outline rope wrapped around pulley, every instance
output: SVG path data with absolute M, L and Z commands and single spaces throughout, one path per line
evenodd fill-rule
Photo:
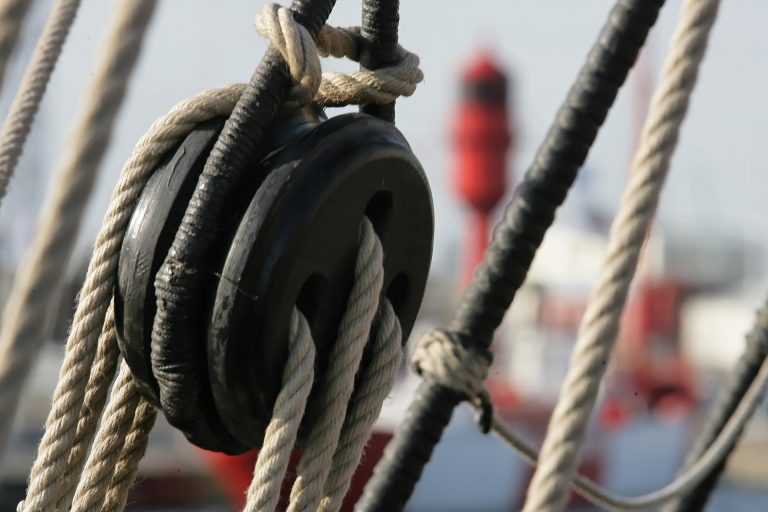
M 402 135 L 389 122 L 352 113 L 327 120 L 313 107 L 292 106 L 313 97 L 331 103 L 391 101 L 399 94 L 410 94 L 421 77 L 416 57 L 401 50 L 402 60 L 390 69 L 357 72 L 347 79 L 331 76 L 307 81 L 317 92 L 297 90 L 272 123 L 269 136 L 238 172 L 249 179 L 227 178 L 229 185 L 237 184 L 225 208 L 212 216 L 226 220 L 200 241 L 185 229 L 185 219 L 198 213 L 210 214 L 194 198 L 207 185 L 204 172 L 215 152 L 248 88 L 237 85 L 205 93 L 177 106 L 140 141 L 121 175 L 97 242 L 75 316 L 59 385 L 23 510 L 69 509 L 88 510 L 122 508 L 154 419 L 154 403 L 197 444 L 234 453 L 263 444 L 264 453 L 249 500 L 248 509 L 264 510 L 275 505 L 281 474 L 276 471 L 297 440 L 305 452 L 291 499 L 297 509 L 337 510 L 401 358 L 401 343 L 411 328 L 423 294 L 432 248 L 432 210 L 425 176 Z M 288 57 L 291 73 L 313 68 L 308 33 L 286 9 L 267 6 L 256 23 Z M 182 297 L 160 277 L 180 235 L 202 257 L 198 286 Z M 324 29 L 319 43 L 329 54 L 355 56 L 362 41 L 356 29 Z M 67 476 L 79 481 L 73 497 L 56 478 L 73 458 L 89 454 L 82 474 Z M 191 336 L 165 328 L 159 317 L 172 305 Z M 101 412 L 116 364 L 118 342 L 126 357 L 103 416 Z M 145 268 L 131 277 L 127 270 L 138 261 Z M 114 309 L 108 305 L 117 283 Z M 138 303 L 140 314 L 130 318 Z

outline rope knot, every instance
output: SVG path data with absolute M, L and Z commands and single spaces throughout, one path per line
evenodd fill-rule
M 324 106 L 341 106 L 353 104 L 390 103 L 400 96 L 411 96 L 423 78 L 418 56 L 398 45 L 398 62 L 391 66 L 372 70 L 363 69 L 350 73 L 322 73 L 320 58 L 330 56 L 358 61 L 362 42 L 359 27 L 341 28 L 324 25 L 315 42 L 306 28 L 296 21 L 291 10 L 273 3 L 263 5 L 256 15 L 255 24 L 256 31 L 270 41 L 283 57 L 295 84 L 286 98 L 290 103 L 305 104 L 313 101 Z
M 487 434 L 490 430 L 493 416 L 492 404 L 484 383 L 492 358 L 491 352 L 473 344 L 465 343 L 454 333 L 443 329 L 432 329 L 423 335 L 416 347 L 411 359 L 412 367 L 419 375 L 460 394 L 473 404 L 480 414 L 477 419 L 482 431 Z

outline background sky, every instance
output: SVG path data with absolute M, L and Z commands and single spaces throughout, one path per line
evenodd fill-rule
M 426 79 L 412 98 L 398 101 L 398 127 L 404 132 L 428 174 L 433 190 L 436 218 L 435 270 L 452 271 L 463 236 L 463 211 L 453 195 L 449 181 L 452 163 L 449 126 L 456 107 L 460 69 L 479 50 L 489 47 L 514 80 L 512 112 L 519 139 L 509 172 L 519 179 L 543 137 L 605 19 L 612 3 L 605 0 L 401 0 L 401 43 L 421 56 Z M 661 205 L 660 223 L 671 232 L 685 232 L 687 236 L 727 235 L 763 246 L 768 245 L 768 173 L 762 152 L 768 138 L 768 74 L 766 64 L 768 40 L 763 36 L 768 4 L 760 0 L 724 1 Z M 152 122 L 175 103 L 202 90 L 232 82 L 246 81 L 266 48 L 265 42 L 253 31 L 253 16 L 261 1 L 161 0 L 141 61 L 131 85 L 89 212 L 84 239 L 91 241 L 99 225 L 119 171 L 135 143 Z M 7 261 L 17 259 L 30 237 L 49 176 L 62 152 L 98 48 L 117 0 L 85 0 L 54 76 L 17 174 L 0 211 L 0 235 L 6 243 L 0 256 Z M 610 214 L 614 211 L 625 179 L 633 141 L 633 102 L 638 101 L 637 82 L 630 77 L 587 159 L 590 175 L 580 189 L 595 207 Z M 653 78 L 658 74 L 680 7 L 680 1 L 669 1 L 651 35 L 651 43 L 645 57 Z M 30 52 L 52 1 L 37 2 L 22 44 L 22 54 Z M 330 20 L 335 25 L 359 25 L 360 1 L 339 0 Z M 5 114 L 27 58 L 14 60 L 1 94 L 0 113 Z M 324 69 L 353 69 L 327 60 Z M 558 217 L 559 223 L 575 213 L 573 207 Z

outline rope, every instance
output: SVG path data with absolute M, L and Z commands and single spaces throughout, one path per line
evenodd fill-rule
M 762 366 L 768 357 L 768 305 L 764 304 L 756 313 L 756 319 L 746 339 L 746 346 L 736 365 L 699 434 L 686 459 L 687 464 L 699 457 L 715 440 L 729 418 L 730 418 Z M 706 478 L 687 495 L 665 507 L 664 512 L 691 512 L 704 508 L 722 473 L 725 469 L 729 452 L 725 456 Z M 735 446 L 736 439 L 731 449 Z
M 75 125 L 68 148 L 50 186 L 45 208 L 41 214 L 32 244 L 23 260 L 4 311 L 0 334 L 0 450 L 5 447 L 19 399 L 27 376 L 41 346 L 49 333 L 47 320 L 58 295 L 50 291 L 64 276 L 99 166 L 111 138 L 112 131 L 156 4 L 156 0 L 123 0 L 117 7 L 116 15 L 84 98 L 86 102 Z
M 324 106 L 338 106 L 373 103 L 380 104 L 392 103 L 398 96 L 411 96 L 423 78 L 419 65 L 419 57 L 397 45 L 398 62 L 394 65 L 373 70 L 364 70 L 348 73 L 321 73 L 320 56 L 345 57 L 358 62 L 361 39 L 359 28 L 338 28 L 324 25 L 315 42 L 307 29 L 294 20 L 291 10 L 275 4 L 266 4 L 257 14 L 255 24 L 257 32 L 268 39 L 278 50 L 285 60 L 295 84 L 288 96 L 289 102 L 306 103 L 312 100 Z
M 525 278 L 535 254 L 586 157 L 593 142 L 652 25 L 664 0 L 617 0 L 535 157 L 494 232 L 493 240 L 453 316 L 448 329 L 464 343 L 488 349 L 496 330 Z M 358 507 L 369 512 L 387 512 L 404 508 L 422 472 L 451 417 L 453 408 L 463 400 L 463 395 L 429 380 L 424 380 L 416 390 L 408 410 L 367 485 Z
M 411 361 L 414 368 L 423 378 L 435 381 L 469 399 L 481 418 L 488 417 L 488 428 L 483 427 L 484 431 L 492 431 L 503 441 L 516 451 L 531 465 L 537 466 L 541 458 L 537 450 L 519 436 L 514 433 L 496 416 L 485 408 L 487 393 L 483 385 L 491 360 L 489 353 L 465 347 L 447 331 L 436 329 L 426 333 L 416 346 Z M 602 509 L 619 511 L 649 509 L 663 504 L 690 491 L 709 474 L 729 451 L 760 402 L 768 383 L 768 361 L 760 369 L 760 376 L 752 381 L 735 413 L 729 417 L 725 427 L 708 448 L 695 458 L 673 482 L 659 490 L 636 497 L 626 497 L 615 494 L 576 472 L 571 485 L 574 490 Z M 759 314 L 756 329 L 762 327 Z
M 321 510 L 337 510 L 340 506 L 371 429 L 394 379 L 400 360 L 400 335 L 399 324 L 387 300 L 381 304 L 378 321 L 374 322 L 383 282 L 383 250 L 371 224 L 366 218 L 362 224 L 360 245 L 355 271 L 355 283 L 349 297 L 347 309 L 339 327 L 339 336 L 329 357 L 330 365 L 320 384 L 321 415 L 313 426 L 297 470 L 297 477 L 291 490 L 289 511 Z M 283 386 L 278 396 L 249 490 L 246 511 L 274 511 L 309 394 L 314 374 L 314 345 L 306 321 L 299 312 L 294 311 L 291 328 L 290 355 L 283 375 Z M 354 393 L 355 378 L 372 329 L 374 338 L 372 356 Z
M 524 510 L 528 512 L 562 510 L 566 505 L 570 492 L 570 484 L 577 466 L 579 453 L 617 333 L 621 314 L 667 172 L 705 51 L 709 34 L 717 13 L 719 0 L 686 0 L 660 83 L 654 96 L 625 192 L 612 228 L 606 260 L 582 322 L 569 369 L 542 448 L 541 464 L 534 475 Z
M 24 511 L 51 510 L 60 494 L 59 488 L 62 484 L 62 476 L 69 472 L 68 462 L 73 446 L 80 418 L 100 411 L 81 411 L 86 391 L 93 392 L 109 389 L 109 380 L 90 373 L 90 369 L 108 367 L 103 358 L 116 357 L 117 350 L 99 350 L 100 359 L 94 362 L 97 339 L 104 323 L 115 280 L 120 246 L 129 220 L 144 185 L 161 157 L 174 147 L 198 124 L 218 116 L 228 116 L 244 89 L 244 85 L 238 84 L 204 92 L 175 106 L 169 113 L 154 123 L 148 132 L 138 143 L 122 171 L 96 242 L 74 317 L 67 343 L 64 360 L 36 460 L 32 468 Z M 113 338 L 108 341 L 113 347 L 115 343 Z M 73 478 L 79 477 L 70 473 Z
M 731 450 L 745 426 L 760 403 L 768 385 L 768 362 L 764 362 L 759 371 L 733 413 L 715 439 L 699 457 L 691 462 L 675 480 L 661 489 L 636 497 L 627 497 L 616 495 L 579 474 L 575 475 L 570 484 L 577 492 L 596 505 L 608 510 L 645 510 L 654 508 L 686 494 L 703 481 Z M 525 460 L 534 465 L 543 458 L 529 444 L 512 432 L 495 417 L 492 424 L 492 431 L 510 446 L 521 454 Z
M 58 0 L 54 6 L 14 99 L 0 135 L 0 202 L 5 195 L 8 184 L 12 176 L 39 106 L 80 4 L 80 0 Z
M 490 420 L 492 413 L 492 405 L 484 383 L 492 358 L 490 352 L 480 349 L 475 345 L 464 346 L 459 339 L 444 329 L 433 329 L 424 334 L 418 343 L 412 355 L 411 364 L 417 374 L 443 387 L 451 390 L 475 404 L 480 412 L 480 421 L 483 432 L 487 433 L 490 427 Z
M 22 26 L 29 10 L 31 0 L 3 0 L 0 4 L 0 86 L 3 83 L 7 66 L 11 56 L 17 45 Z
M 98 432 L 96 428 L 116 365 L 117 350 L 109 306 L 124 232 L 142 189 L 159 160 L 197 125 L 214 117 L 230 115 L 247 86 L 240 84 L 209 91 L 177 105 L 142 137 L 122 171 L 100 230 L 69 334 L 64 361 L 43 436 L 30 477 L 26 501 L 21 503 L 18 510 L 67 510 L 71 501 L 77 511 L 124 506 L 126 495 L 146 446 L 155 411 L 139 397 L 122 369 Z M 373 360 L 363 371 L 378 384 L 376 390 L 364 385 L 353 395 L 354 378 L 374 316 L 381 286 L 382 258 L 380 244 L 369 223 L 363 223 L 362 247 L 371 247 L 340 328 L 340 339 L 331 358 L 340 363 L 329 370 L 325 400 L 327 407 L 310 439 L 317 440 L 316 447 L 310 444 L 300 466 L 295 488 L 296 501 L 331 509 L 342 500 L 371 428 L 393 379 L 399 360 L 400 329 L 390 305 L 380 303 Z M 320 53 L 353 57 L 358 53 L 349 41 L 359 44 L 356 29 L 326 29 L 320 40 Z M 380 86 L 394 90 L 386 71 L 378 70 L 369 74 L 355 74 L 352 85 L 336 88 L 357 97 L 365 97 L 366 91 Z M 276 13 L 284 48 L 302 48 L 301 28 L 277 9 L 269 8 L 262 12 Z M 316 96 L 320 101 L 347 101 L 341 96 L 323 100 L 324 83 L 334 84 L 334 79 L 321 78 Z M 404 59 L 406 68 L 417 65 L 415 56 Z M 406 71 L 403 76 L 420 77 L 421 72 Z M 339 432 L 350 435 L 340 446 Z M 341 465 L 330 472 L 329 465 L 336 460 Z M 94 444 L 85 463 L 89 445 Z M 328 484 L 316 485 L 315 478 Z M 413 90 L 401 87 L 403 94 Z M 80 481 L 73 493 L 73 483 Z M 294 64 L 304 66 L 298 58 Z

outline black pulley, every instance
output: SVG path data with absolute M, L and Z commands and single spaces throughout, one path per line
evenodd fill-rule
M 367 215 L 383 244 L 385 273 L 383 294 L 391 301 L 407 338 L 422 299 L 431 256 L 433 227 L 431 200 L 426 178 L 402 135 L 389 123 L 361 114 L 342 115 L 323 122 L 306 111 L 283 115 L 274 123 L 266 156 L 245 173 L 247 183 L 242 183 L 228 207 L 217 252 L 208 256 L 210 284 L 195 301 L 195 310 L 205 314 L 189 316 L 201 335 L 192 339 L 152 339 L 152 325 L 156 307 L 153 278 L 164 260 L 207 157 L 223 123 L 212 121 L 193 130 L 177 149 L 162 162 L 147 185 L 132 218 L 121 251 L 115 304 L 120 348 L 145 396 L 163 409 L 170 422 L 180 428 L 192 442 L 204 448 L 234 453 L 260 445 L 279 388 L 287 355 L 287 335 L 291 311 L 296 306 L 307 317 L 317 349 L 316 377 L 323 374 L 352 283 L 361 220 Z M 310 400 L 302 433 L 318 414 Z M 159 402 L 160 388 L 172 399 Z

